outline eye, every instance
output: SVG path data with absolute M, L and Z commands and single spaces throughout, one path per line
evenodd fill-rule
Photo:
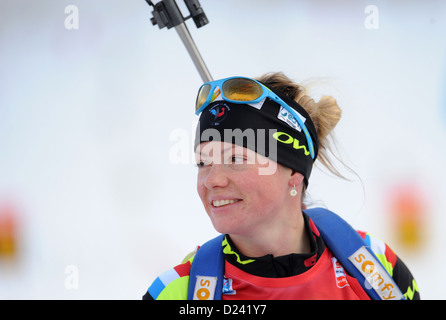
M 198 168 L 203 168 L 210 165 L 212 163 L 203 161 L 199 161 L 194 165 Z
M 231 157 L 232 163 L 237 164 L 241 164 L 245 162 L 246 160 L 247 159 L 243 156 L 233 156 Z
M 194 165 L 199 168 L 204 166 L 204 163 L 200 161 L 201 162 L 198 162 Z
M 205 163 L 201 161 L 199 163 L 198 161 L 195 165 L 196 167 L 201 168 L 205 166 Z

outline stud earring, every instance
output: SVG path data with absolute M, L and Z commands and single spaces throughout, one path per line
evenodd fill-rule
M 295 187 L 295 185 L 293 185 L 293 187 L 290 192 L 290 195 L 293 197 L 295 197 L 297 194 L 298 193 Z

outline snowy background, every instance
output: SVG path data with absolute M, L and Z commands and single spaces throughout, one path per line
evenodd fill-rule
M 216 234 L 196 194 L 196 173 L 191 152 L 196 117 L 193 112 L 196 92 L 202 81 L 176 32 L 151 25 L 151 10 L 144 0 L 0 0 L 0 217 L 10 217 L 14 250 L 10 254 L 0 251 L 0 299 L 140 299 L 154 279 L 163 271 L 178 264 L 186 254 Z M 352 181 L 345 181 L 315 169 L 310 182 L 309 193 L 315 204 L 325 206 L 345 217 L 358 229 L 366 230 L 387 242 L 409 266 L 425 299 L 445 299 L 446 275 L 440 270 L 445 263 L 446 187 L 446 1 L 367 1 L 319 1 L 200 0 L 210 23 L 199 30 L 190 19 L 186 23 L 214 79 L 237 75 L 258 76 L 271 71 L 281 71 L 298 82 L 316 80 L 318 84 L 313 94 L 316 99 L 323 94 L 333 95 L 343 110 L 343 117 L 335 131 L 341 157 L 358 175 L 342 170 Z M 412 241 L 401 239 L 401 221 L 415 221 Z M 78 26 L 70 30 L 70 11 L 65 11 L 70 4 L 78 9 Z M 412 216 L 404 218 L 401 213 L 405 204 L 411 208 Z M 398 191 L 409 190 L 408 198 L 399 202 Z M 181 156 L 172 152 L 179 144 L 186 150 Z M 182 0 L 177 1 L 184 15 L 188 14 Z

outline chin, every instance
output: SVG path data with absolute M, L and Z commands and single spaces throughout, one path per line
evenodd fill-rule
M 212 223 L 214 228 L 218 233 L 223 234 L 232 234 L 238 231 L 239 227 L 238 229 L 237 226 L 234 225 L 234 222 L 226 223 L 225 223 L 221 221 L 216 221 L 212 220 Z
M 213 226 L 216 231 L 221 234 L 230 234 L 232 230 L 233 229 L 229 227 L 221 224 L 213 223 Z

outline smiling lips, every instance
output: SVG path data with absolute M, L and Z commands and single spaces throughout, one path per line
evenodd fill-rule
M 213 207 L 220 207 L 228 205 L 241 201 L 240 199 L 224 199 L 222 200 L 216 200 L 212 201 L 212 203 Z

